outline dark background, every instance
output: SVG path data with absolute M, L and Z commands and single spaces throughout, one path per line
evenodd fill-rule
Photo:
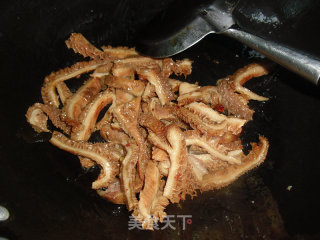
M 192 201 L 188 200 L 180 204 L 168 207 L 168 214 L 191 214 L 193 222 L 184 232 L 179 221 L 176 225 L 177 229 L 150 232 L 128 229 L 128 213 L 125 207 L 111 204 L 98 197 L 90 187 L 97 171 L 83 172 L 76 157 L 55 148 L 47 142 L 48 136 L 36 136 L 25 122 L 24 115 L 30 105 L 40 100 L 40 88 L 45 76 L 80 59 L 64 46 L 64 41 L 73 32 L 80 32 L 96 45 L 124 45 L 133 46 L 137 31 L 173 0 L 159 1 L 137 0 L 60 1 L 29 1 L 13 0 L 2 3 L 0 21 L 0 74 L 0 110 L 1 131 L 0 144 L 0 205 L 7 207 L 11 215 L 8 221 L 0 222 L 0 237 L 11 239 L 201 239 L 320 239 L 318 221 L 320 194 L 319 186 L 320 154 L 319 134 L 320 100 L 319 89 L 278 66 L 270 75 L 248 83 L 248 87 L 271 99 L 266 103 L 251 103 L 256 110 L 253 122 L 248 123 L 243 136 L 245 143 L 257 139 L 258 134 L 265 134 L 270 140 L 271 147 L 266 162 L 259 168 L 246 175 L 227 188 L 214 192 L 202 194 Z M 212 35 L 185 52 L 178 55 L 177 59 L 187 57 L 195 62 L 190 82 L 198 81 L 200 85 L 215 84 L 216 80 L 229 74 L 248 63 L 262 60 L 254 57 L 249 49 L 232 40 Z M 308 0 L 312 5 L 293 17 L 273 28 L 270 36 L 270 26 L 251 21 L 243 14 L 238 16 L 239 25 L 246 26 L 261 35 L 276 39 L 320 56 L 318 44 L 319 34 L 319 4 Z M 282 16 L 281 7 L 287 1 L 271 1 L 271 5 L 279 3 L 273 12 Z M 292 186 L 291 191 L 286 190 L 288 186 Z M 177 15 L 183 14 L 183 9 Z

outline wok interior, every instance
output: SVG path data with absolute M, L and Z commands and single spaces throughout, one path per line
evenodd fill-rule
M 318 140 L 319 130 L 318 123 L 320 99 L 318 89 L 292 74 L 281 68 L 275 68 L 274 74 L 257 81 L 249 82 L 246 86 L 258 93 L 263 93 L 272 100 L 255 109 L 263 109 L 256 113 L 254 122 L 248 124 L 243 135 L 245 142 L 250 142 L 262 132 L 270 139 L 271 147 L 265 164 L 259 169 L 243 177 L 230 186 L 222 190 L 203 194 L 191 201 L 187 200 L 180 205 L 168 207 L 168 214 L 176 215 L 181 214 L 192 215 L 192 224 L 181 232 L 181 222 L 175 225 L 176 230 L 168 229 L 154 232 L 128 231 L 128 214 L 124 207 L 111 204 L 98 197 L 90 188 L 90 183 L 96 178 L 94 169 L 84 174 L 75 157 L 54 148 L 45 142 L 41 144 L 31 144 L 24 139 L 28 132 L 28 127 L 24 126 L 24 114 L 28 106 L 39 98 L 39 90 L 45 76 L 51 71 L 73 63 L 76 58 L 74 54 L 65 50 L 63 43 L 71 32 L 81 32 L 98 46 L 104 44 L 133 46 L 135 32 L 171 1 L 96 1 L 75 1 L 71 2 L 57 1 L 51 5 L 41 1 L 31 1 L 27 3 L 16 0 L 5 5 L 1 23 L 1 38 L 3 57 L 1 69 L 3 76 L 1 91 L 1 107 L 6 110 L 0 117 L 3 123 L 0 154 L 3 165 L 0 169 L 1 187 L 0 204 L 7 207 L 11 214 L 10 220 L 0 224 L 0 236 L 16 239 L 51 239 L 62 238 L 95 239 L 108 236 L 112 239 L 151 237 L 155 235 L 162 239 L 191 239 L 196 237 L 203 238 L 213 236 L 236 239 L 247 235 L 256 240 L 261 233 L 272 239 L 289 236 L 317 236 L 316 219 L 319 209 L 318 171 L 320 167 L 317 158 L 319 154 Z M 178 55 L 177 59 L 188 57 L 194 61 L 191 83 L 197 81 L 202 85 L 212 84 L 216 80 L 257 59 L 251 58 L 251 51 L 235 41 L 219 36 L 209 36 L 191 49 Z M 287 190 L 287 186 L 292 186 L 291 191 Z

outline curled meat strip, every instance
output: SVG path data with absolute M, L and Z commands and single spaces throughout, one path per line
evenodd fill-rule
M 248 107 L 248 100 L 244 97 L 236 93 L 235 93 L 234 89 L 233 82 L 227 80 L 223 80 L 218 83 L 218 91 L 221 96 L 221 104 L 227 108 L 229 112 L 233 114 L 237 117 L 239 117 L 248 120 L 252 120 L 252 115 L 253 117 L 254 111 Z
M 162 71 L 165 77 L 169 77 L 173 72 L 176 75 L 184 75 L 186 78 L 186 76 L 191 74 L 192 70 L 192 61 L 188 60 L 190 59 L 185 59 L 176 61 L 176 62 L 169 58 L 165 58 L 167 59 L 163 59 L 162 66 Z
M 98 67 L 106 63 L 106 60 L 91 60 L 93 61 L 85 62 L 81 62 L 77 63 L 70 67 L 68 67 L 57 72 L 54 72 L 45 78 L 44 84 L 41 90 L 42 98 L 44 103 L 48 105 L 52 105 L 56 107 L 59 107 L 60 103 L 59 102 L 58 96 L 56 92 L 56 85 L 60 82 L 76 77 L 84 73 L 89 72 L 94 70 Z
M 114 96 L 113 92 L 108 89 L 103 92 L 99 93 L 93 98 L 91 102 L 88 103 L 79 116 L 75 115 L 76 111 L 76 107 L 75 110 L 70 112 L 72 117 L 77 117 L 77 121 L 78 120 L 72 129 L 71 135 L 71 139 L 80 141 L 86 141 L 90 138 L 91 134 L 95 129 L 96 121 L 101 110 L 107 105 L 114 100 Z M 93 166 L 93 162 L 90 159 L 79 156 L 82 167 L 89 168 Z M 79 99 L 75 98 L 70 100 L 71 107 L 66 109 L 72 109 L 72 106 L 77 106 L 79 107 L 85 105 L 86 101 L 82 102 L 81 100 L 77 101 Z M 84 95 L 91 96 L 90 92 L 94 92 L 97 90 L 93 87 L 92 90 L 86 86 L 84 91 L 81 89 L 80 93 L 75 94 L 75 96 L 80 95 Z M 67 122 L 71 123 L 69 119 L 67 116 Z M 100 88 L 99 84 L 96 88 Z
M 116 204 L 126 204 L 128 209 L 144 229 L 153 230 L 153 224 L 163 220 L 166 215 L 165 209 L 169 202 L 178 203 L 189 195 L 196 196 L 198 191 L 202 192 L 221 188 L 231 183 L 248 171 L 259 165 L 265 160 L 269 145 L 268 141 L 264 136 L 259 137 L 259 143 L 252 143 L 252 150 L 245 156 L 241 140 L 242 128 L 255 112 L 248 106 L 249 100 L 267 101 L 267 98 L 257 95 L 242 85 L 251 78 L 263 76 L 269 72 L 263 64 L 251 64 L 237 71 L 232 75 L 217 81 L 217 86 L 200 86 L 196 83 L 189 83 L 174 79 L 178 75 L 188 76 L 192 71 L 192 61 L 188 59 L 175 61 L 169 58 L 157 59 L 140 56 L 133 48 L 108 46 L 97 48 L 81 35 L 74 32 L 66 42 L 68 48 L 81 55 L 91 59 L 52 73 L 45 78 L 41 91 L 43 103 L 36 103 L 29 108 L 26 114 L 27 120 L 37 132 L 52 132 L 48 129 L 47 122 L 49 118 L 53 125 L 51 143 L 61 149 L 69 152 L 79 157 L 82 167 L 87 168 L 98 165 L 101 170 L 97 180 L 92 183 L 92 187 L 103 198 Z M 71 92 L 66 81 L 75 78 L 80 81 L 88 76 L 80 88 Z
M 170 101 L 174 99 L 171 87 L 167 79 L 166 79 L 160 75 L 160 74 L 153 70 L 147 69 L 142 69 L 138 71 L 138 74 L 149 81 L 153 86 L 154 84 L 155 90 L 156 92 L 162 105 L 170 104 L 169 103 Z
M 78 121 L 81 113 L 84 108 L 91 100 L 101 89 L 102 87 L 102 83 L 100 79 L 96 78 L 91 78 L 83 84 L 73 96 L 68 98 L 64 105 L 63 110 L 65 114 L 69 121 Z
M 157 119 L 150 113 L 144 113 L 140 115 L 139 120 L 139 124 L 147 128 L 149 132 L 148 138 L 153 144 L 164 150 L 168 150 L 169 148 L 169 144 L 166 138 L 165 126 L 161 121 Z
M 206 133 L 210 135 L 221 135 L 223 134 L 225 130 L 223 130 L 227 127 L 226 122 L 224 122 L 220 124 L 214 124 L 209 122 L 209 123 L 201 119 L 201 117 L 185 108 L 177 108 L 175 112 L 177 116 L 187 123 L 192 127 L 197 129 L 203 133 Z
M 66 103 L 67 99 L 71 97 L 72 95 L 72 93 L 68 87 L 64 82 L 59 82 L 56 87 L 57 87 L 57 90 L 60 97 L 60 99 L 63 105 Z
M 54 126 L 60 129 L 66 133 L 66 134 L 70 134 L 70 132 L 71 128 L 64 122 L 60 119 L 61 114 L 60 110 L 53 107 L 49 105 L 45 105 L 40 103 L 35 103 L 33 106 L 29 107 L 29 108 L 26 114 L 27 121 L 31 124 L 35 131 L 40 132 L 50 132 L 47 128 L 47 124 L 48 116 Z
M 115 92 L 115 97 L 113 101 L 111 106 L 108 109 L 101 120 L 96 124 L 96 129 L 99 130 L 106 124 L 111 122 L 112 118 L 112 112 L 115 107 L 128 102 L 132 101 L 134 98 L 135 97 L 131 94 L 120 89 L 116 89 Z
M 267 70 L 266 66 L 260 64 L 254 63 L 240 69 L 232 76 L 235 90 L 240 93 L 244 95 L 249 99 L 261 101 L 265 101 L 269 99 L 268 98 L 261 96 L 260 96 L 246 88 L 245 89 L 242 85 L 246 82 L 252 78 L 257 77 L 259 77 L 268 74 L 268 70 Z
M 129 142 L 130 146 L 126 148 L 126 152 L 127 152 L 125 157 L 122 161 L 120 172 L 120 177 L 123 189 L 124 195 L 125 193 L 126 199 L 127 207 L 129 211 L 136 209 L 138 202 L 135 191 L 135 174 L 136 170 L 135 167 L 138 161 L 139 157 L 139 150 L 138 146 L 134 143 L 130 143 Z
M 135 195 L 135 172 L 136 172 L 135 168 L 138 161 L 139 155 L 139 151 L 138 147 L 134 141 L 127 135 L 123 132 L 118 130 L 112 129 L 111 124 L 105 124 L 100 131 L 101 136 L 106 140 L 118 143 L 123 145 L 126 150 L 126 154 L 123 160 L 121 160 L 120 175 L 119 174 L 121 185 L 121 192 L 116 193 L 119 195 L 123 194 L 127 206 L 129 211 L 133 210 L 137 207 L 138 201 Z
M 213 86 L 207 86 L 198 88 L 198 87 L 191 88 L 189 85 L 185 89 L 183 85 L 180 85 L 179 92 L 181 87 L 182 89 L 181 91 L 184 93 L 180 95 L 177 100 L 178 101 L 178 105 L 182 106 L 193 102 L 202 102 L 206 104 L 208 104 L 214 107 L 219 103 L 219 95 L 217 91 L 217 87 Z
M 203 122 L 210 124 L 211 122 L 211 127 L 215 127 L 217 130 L 223 128 L 224 132 L 226 131 L 230 131 L 234 134 L 239 134 L 241 131 L 243 126 L 246 122 L 246 120 L 233 117 L 228 117 L 222 114 L 221 114 L 210 107 L 203 103 L 194 102 L 184 107 L 192 112 L 197 115 L 201 118 Z
M 191 173 L 189 170 L 187 150 L 185 138 L 183 133 L 178 126 L 174 125 L 170 125 L 166 128 L 165 135 L 166 133 L 167 142 L 156 135 L 151 131 L 149 133 L 149 140 L 156 146 L 164 150 L 168 153 L 170 160 L 170 166 L 166 183 L 164 190 L 163 196 L 168 198 L 172 203 L 178 202 L 182 199 L 185 199 L 186 194 L 194 195 L 194 189 L 191 187 L 193 183 L 192 180 Z
M 165 186 L 163 195 L 169 199 L 173 203 L 178 202 L 182 199 L 185 199 L 186 194 L 193 194 L 193 189 L 190 187 L 192 182 L 189 169 L 187 152 L 186 143 L 183 133 L 178 127 L 174 125 L 170 125 L 167 129 L 167 137 L 169 144 L 170 142 L 171 147 L 168 153 L 170 158 L 171 165 L 169 171 L 167 181 Z
M 133 213 L 133 216 L 142 223 L 142 228 L 152 230 L 154 221 L 151 215 L 152 205 L 153 201 L 156 199 L 158 191 L 159 191 L 160 187 L 160 174 L 159 170 L 156 165 L 156 164 L 151 161 L 149 161 L 146 171 L 145 182 L 143 190 L 140 193 L 138 207 L 137 205 L 138 209 Z
M 97 145 L 89 143 L 83 142 L 79 142 L 69 139 L 62 134 L 54 131 L 50 140 L 51 143 L 61 149 L 76 155 L 81 155 L 79 156 L 87 157 L 91 159 L 101 166 L 102 176 L 94 182 L 92 184 L 92 188 L 95 189 L 106 187 L 112 182 L 119 171 L 119 165 L 118 161 L 119 161 L 111 151 L 113 151 L 105 144 L 97 144 Z
M 220 103 L 228 109 L 228 111 L 238 117 L 248 120 L 252 120 L 252 118 L 254 111 L 249 108 L 248 103 L 248 99 L 252 99 L 262 101 L 268 100 L 268 98 L 263 97 L 253 93 L 248 89 L 242 87 L 242 84 L 254 77 L 262 76 L 268 73 L 268 72 L 264 66 L 257 64 L 251 64 L 239 70 L 233 75 L 224 79 L 218 81 L 217 88 L 218 92 L 220 95 Z M 236 92 L 242 93 L 238 95 Z
M 229 154 L 224 152 L 224 147 L 213 141 L 209 142 L 205 137 L 206 136 L 200 136 L 199 132 L 191 131 L 187 131 L 186 133 L 185 131 L 186 140 L 186 144 L 189 145 L 195 145 L 200 147 L 206 150 L 213 158 L 217 158 L 221 160 L 225 161 L 231 164 L 240 164 L 241 160 Z
M 141 100 L 141 97 L 138 97 L 133 100 L 127 103 L 121 105 L 117 107 L 113 110 L 114 115 L 117 119 L 125 132 L 129 135 L 134 138 L 136 142 L 139 147 L 139 152 L 138 171 L 139 175 L 142 181 L 144 178 L 145 170 L 147 166 L 147 161 L 150 159 L 148 151 L 146 147 L 145 140 L 142 135 L 139 129 L 138 124 L 138 118 Z
M 75 53 L 78 53 L 85 57 L 89 57 L 93 59 L 99 58 L 103 58 L 103 51 L 100 50 L 90 43 L 82 34 L 76 33 L 72 33 L 68 40 L 66 40 L 66 43 L 67 47 L 73 49 Z
M 264 137 L 260 136 L 259 138 L 260 140 L 259 145 L 252 143 L 252 150 L 248 155 L 243 158 L 240 165 L 232 165 L 223 169 L 214 172 L 214 173 L 206 175 L 203 179 L 201 183 L 201 189 L 205 191 L 212 189 L 218 189 L 225 186 L 229 184 L 240 176 L 246 172 L 259 165 L 265 160 L 266 156 L 269 146 L 268 140 Z
M 100 112 L 106 105 L 111 103 L 113 101 L 114 97 L 114 93 L 109 89 L 106 90 L 96 95 L 94 99 L 90 102 L 82 112 L 79 118 L 79 120 L 80 124 L 73 128 L 71 138 L 74 140 L 82 140 L 87 141 L 90 137 L 95 128 L 96 121 Z

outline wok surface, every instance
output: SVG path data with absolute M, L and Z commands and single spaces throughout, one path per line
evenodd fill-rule
M 248 123 L 243 135 L 246 143 L 257 139 L 258 134 L 264 134 L 270 139 L 271 147 L 265 163 L 259 168 L 242 177 L 228 187 L 218 191 L 202 194 L 198 197 L 167 208 L 169 215 L 187 214 L 192 216 L 192 224 L 187 225 L 185 231 L 182 230 L 182 222 L 176 219 L 176 230 L 168 229 L 151 232 L 128 229 L 129 214 L 124 206 L 113 205 L 98 197 L 90 187 L 91 182 L 96 176 L 96 171 L 83 172 L 77 158 L 50 145 L 46 140 L 49 136 L 34 136 L 30 127 L 26 124 L 24 115 L 28 107 L 35 102 L 40 101 L 40 89 L 44 77 L 53 71 L 71 64 L 81 58 L 65 48 L 64 41 L 72 32 L 80 32 L 96 45 L 124 45 L 133 46 L 136 31 L 173 0 L 159 1 L 137 0 L 88 1 L 84 0 L 70 1 L 28 1 L 14 0 L 4 4 L 0 22 L 1 80 L 0 93 L 1 125 L 0 148 L 0 205 L 5 206 L 11 214 L 8 221 L 0 222 L 0 237 L 11 239 L 192 239 L 319 239 L 318 223 L 320 192 L 319 186 L 320 154 L 319 136 L 320 100 L 319 89 L 304 81 L 299 77 L 279 67 L 275 68 L 273 73 L 266 77 L 248 83 L 249 88 L 270 98 L 268 103 L 252 103 L 257 112 L 253 122 Z M 189 81 L 193 82 L 198 81 L 202 85 L 215 84 L 216 80 L 229 74 L 248 63 L 261 60 L 253 57 L 253 51 L 234 41 L 221 36 L 209 36 L 192 48 L 176 56 L 177 60 L 186 57 L 194 61 L 193 73 Z M 303 31 L 306 50 L 311 51 L 319 56 L 319 49 L 314 40 L 317 33 L 303 27 Z M 300 34 L 296 42 L 290 37 L 290 44 L 302 46 Z M 299 27 L 293 29 L 291 34 L 299 34 Z M 289 33 L 285 32 L 283 39 L 287 39 Z M 291 191 L 287 190 L 287 186 L 292 186 Z M 312 22 L 309 17 L 306 21 Z

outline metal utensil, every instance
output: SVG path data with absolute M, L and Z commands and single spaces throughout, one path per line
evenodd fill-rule
M 288 69 L 300 75 L 315 84 L 319 84 L 320 72 L 320 59 L 300 51 L 269 40 L 264 39 L 235 27 L 236 23 L 232 15 L 233 11 L 239 2 L 239 0 L 217 0 L 213 1 L 205 1 L 197 7 L 190 5 L 185 8 L 190 8 L 190 12 L 184 9 L 182 11 L 188 15 L 170 20 L 170 27 L 166 25 L 162 26 L 152 26 L 154 30 L 150 38 L 148 35 L 149 30 L 140 35 L 136 45 L 139 52 L 154 57 L 168 57 L 183 51 L 192 46 L 209 34 L 214 33 L 222 34 L 235 39 L 239 41 L 262 54 L 268 58 Z M 169 32 L 165 32 L 164 28 L 169 28 Z M 168 19 L 165 20 L 168 24 Z

